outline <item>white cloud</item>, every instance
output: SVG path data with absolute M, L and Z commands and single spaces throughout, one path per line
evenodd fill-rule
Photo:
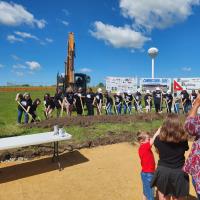
M 19 64 L 15 64 L 11 67 L 14 69 L 26 69 L 27 67 L 25 65 Z
M 107 44 L 111 44 L 113 46 L 117 48 L 125 47 L 126 48 L 139 49 L 143 47 L 144 43 L 150 40 L 151 39 L 145 36 L 141 33 L 136 31 L 127 26 L 123 27 L 116 27 L 112 25 L 105 24 L 99 21 L 96 21 L 94 24 L 95 28 L 95 31 L 90 31 L 91 35 L 100 40 L 104 40 Z
M 30 70 L 37 70 L 41 68 L 41 66 L 38 62 L 34 61 L 27 61 L 26 63 Z
M 15 31 L 14 33 L 19 36 L 23 38 L 29 38 L 37 40 L 39 40 L 37 36 L 33 35 L 30 33 L 25 32 Z
M 22 42 L 25 41 L 21 38 L 17 37 L 14 35 L 9 35 L 8 34 L 7 39 L 10 43 L 18 42 Z
M 0 24 L 6 25 L 9 26 L 18 26 L 22 24 L 26 24 L 32 26 L 36 25 L 37 27 L 41 29 L 45 27 L 46 23 L 47 22 L 43 19 L 39 20 L 35 18 L 33 14 L 27 11 L 22 5 L 11 2 L 9 3 L 4 1 L 0 1 Z
M 88 73 L 92 71 L 90 68 L 82 68 L 81 67 L 80 72 L 84 73 Z
M 61 20 L 61 23 L 66 26 L 70 25 L 68 24 L 70 23 L 64 20 Z
M 182 71 L 189 72 L 193 69 L 190 67 L 184 67 L 183 66 Z
M 200 0 L 164 0 L 166 1 L 160 0 L 120 0 L 120 6 L 122 13 L 123 17 L 131 18 L 133 21 L 134 26 L 143 27 L 149 30 L 150 30 L 154 28 L 158 28 L 160 29 L 169 27 L 174 24 L 186 20 L 192 13 L 192 7 L 198 5 L 200 5 Z
M 50 43 L 54 42 L 53 41 L 53 39 L 51 38 L 45 38 L 46 41 Z
M 0 64 L 0 68 L 3 68 L 5 66 L 2 64 Z

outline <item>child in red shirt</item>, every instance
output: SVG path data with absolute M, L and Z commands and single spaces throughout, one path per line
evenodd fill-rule
M 153 137 L 151 140 L 148 132 L 139 132 L 137 135 L 137 139 L 140 144 L 138 151 L 141 162 L 142 171 L 141 172 L 141 176 L 143 187 L 143 200 L 154 200 L 154 191 L 152 187 L 151 189 L 151 182 L 154 174 L 155 168 L 155 162 L 153 153 L 151 149 L 152 146 L 157 135 L 159 135 L 160 129 L 158 129 L 158 130 Z

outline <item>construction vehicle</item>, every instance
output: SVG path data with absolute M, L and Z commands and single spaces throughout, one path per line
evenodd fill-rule
M 62 90 L 63 94 L 66 90 L 66 88 L 71 86 L 74 90 L 75 90 L 81 87 L 83 90 L 83 92 L 86 92 L 87 86 L 87 85 L 90 81 L 90 77 L 88 75 L 81 73 L 75 73 L 74 66 L 75 50 L 74 33 L 72 32 L 70 32 L 68 38 L 68 44 L 67 57 L 64 63 L 65 63 L 65 73 L 63 74 L 57 74 L 57 91 L 60 90 Z

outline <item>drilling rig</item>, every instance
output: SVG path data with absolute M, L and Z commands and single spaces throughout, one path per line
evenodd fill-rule
M 57 74 L 57 92 L 59 89 L 63 91 L 63 93 L 64 93 L 67 87 L 71 87 L 76 90 L 76 89 L 81 87 L 83 90 L 83 92 L 86 92 L 87 86 L 87 85 L 90 81 L 90 77 L 88 75 L 81 73 L 75 73 L 74 64 L 75 52 L 75 48 L 74 33 L 72 32 L 70 32 L 68 36 L 68 41 L 67 56 L 65 62 L 64 61 L 65 67 L 65 73 L 63 74 Z

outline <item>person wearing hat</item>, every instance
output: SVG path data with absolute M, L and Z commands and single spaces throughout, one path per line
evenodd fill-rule
M 106 91 L 104 97 L 105 95 L 105 104 L 106 114 L 108 115 L 112 115 L 112 112 L 113 100 L 110 92 Z
M 93 91 L 92 92 L 92 88 L 88 88 L 85 96 L 85 101 L 88 113 L 87 114 L 88 116 L 93 115 L 94 115 L 94 107 L 93 103 L 95 95 Z
M 74 93 L 72 87 L 67 87 L 66 92 L 64 95 L 63 106 L 65 107 L 67 114 L 67 115 L 71 116 L 72 114 L 73 108 L 75 101 Z
M 79 90 L 74 94 L 74 100 L 75 98 L 74 104 L 76 108 L 77 115 L 81 115 L 84 114 L 84 107 L 85 99 L 84 99 L 85 97 L 83 93 L 83 91 L 81 87 L 77 89 Z
M 114 95 L 114 105 L 116 114 L 119 115 L 121 114 L 122 106 L 123 99 L 122 96 L 119 91 Z
M 97 115 L 101 115 L 102 114 L 102 110 L 103 98 L 102 90 L 103 89 L 99 88 L 98 87 L 97 92 L 95 95 L 94 101 L 93 102 L 93 106 L 94 104 L 97 108 Z
M 172 104 L 173 100 L 173 97 L 170 90 L 168 90 L 164 97 L 165 99 L 167 109 L 167 113 L 171 113 Z
M 145 93 L 144 100 L 145 104 L 146 112 L 147 113 L 151 112 L 152 104 L 152 96 L 149 90 L 146 90 L 146 95 Z
M 139 112 L 137 111 L 141 110 L 141 105 L 142 95 L 139 88 L 138 90 L 137 88 L 137 91 L 134 96 L 133 99 L 134 97 L 134 106 L 136 111 Z
M 154 104 L 156 113 L 163 111 L 162 110 L 162 93 L 159 87 L 156 87 L 156 89 L 153 93 Z
M 124 114 L 128 113 L 127 112 L 128 109 L 129 114 L 131 114 L 132 106 L 133 96 L 130 91 L 128 91 L 124 93 Z
M 191 109 L 192 105 L 189 94 L 188 93 L 185 87 L 183 87 L 183 89 L 181 93 L 181 101 L 183 109 L 184 114 L 185 113 L 189 113 L 187 112 Z

